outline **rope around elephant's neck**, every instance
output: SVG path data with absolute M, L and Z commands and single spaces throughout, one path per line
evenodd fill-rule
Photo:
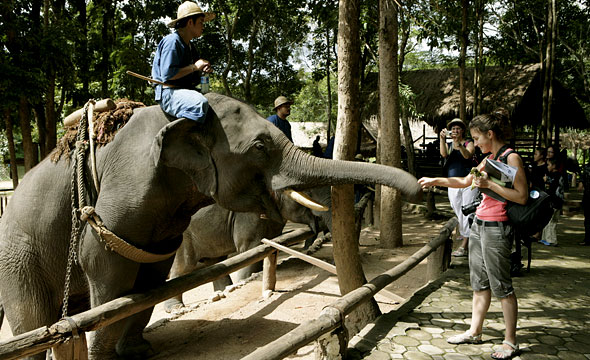
M 75 160 L 73 167 L 71 178 L 71 210 L 72 224 L 67 263 L 62 308 L 62 318 L 66 318 L 68 311 L 68 303 L 70 291 L 71 275 L 71 271 L 74 261 L 77 261 L 76 254 L 80 236 L 80 221 L 78 215 L 78 208 L 85 206 L 84 166 L 86 150 L 85 135 L 87 133 L 88 111 L 90 101 L 84 106 L 83 116 L 80 120 L 76 141 Z

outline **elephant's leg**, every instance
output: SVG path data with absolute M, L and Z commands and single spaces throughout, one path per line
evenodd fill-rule
M 213 282 L 214 291 L 224 291 L 224 290 L 227 286 L 231 286 L 233 283 L 230 276 L 226 274 L 226 276 L 221 278 L 214 281 Z
M 117 298 L 132 291 L 140 268 L 140 264 L 130 261 L 111 251 L 105 249 L 103 244 L 96 240 L 89 230 L 82 241 L 80 248 L 80 263 L 87 278 L 90 292 L 90 300 L 92 308 Z M 119 340 L 124 333 L 127 326 L 127 318 L 108 326 L 89 333 L 88 338 L 88 351 L 90 360 L 117 359 L 116 346 Z
M 173 279 L 189 273 L 193 271 L 197 268 L 198 259 L 191 259 L 188 255 L 185 248 L 187 245 L 183 244 L 177 253 L 175 257 L 171 268 L 169 274 L 169 279 Z M 166 300 L 165 303 L 165 308 L 166 312 L 170 313 L 181 309 L 185 306 L 183 302 L 183 294 L 179 294 L 175 296 Z
M 153 306 L 129 318 L 125 332 L 117 345 L 117 353 L 121 356 L 127 359 L 144 359 L 154 354 L 150 344 L 143 336 L 143 332 L 149 321 L 153 311 Z M 164 283 L 171 267 L 173 258 L 162 262 L 151 264 L 142 264 L 133 290 L 136 293 L 141 293 L 158 286 Z
M 252 264 L 241 269 L 235 272 L 235 277 L 237 281 L 241 281 L 246 279 L 248 278 L 254 273 L 262 271 L 262 262 L 259 262 Z
M 40 327 L 50 325 L 59 320 L 61 299 L 48 295 L 56 292 L 51 286 L 52 282 L 43 276 L 48 274 L 39 274 L 27 269 L 31 269 L 25 261 L 21 260 L 18 272 L 4 271 L 4 269 L 0 273 L 1 289 L 10 289 L 2 292 L 2 306 L 5 311 L 6 319 L 10 325 L 13 335 L 17 336 Z M 44 352 L 25 358 L 28 359 L 43 360 L 47 357 Z M 3 264 L 13 263 L 4 261 Z M 19 274 L 23 274 L 22 278 Z

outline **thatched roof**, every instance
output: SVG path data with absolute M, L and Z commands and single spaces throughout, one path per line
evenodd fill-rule
M 507 67 L 487 67 L 482 75 L 482 87 L 483 95 L 482 112 L 489 112 L 498 107 L 504 107 L 511 112 L 513 122 L 515 126 L 540 124 L 542 109 L 542 88 L 540 68 L 540 64 L 530 64 Z M 423 114 L 422 120 L 435 127 L 439 128 L 455 117 L 459 117 L 459 68 L 439 69 L 419 70 L 403 72 L 401 76 L 402 82 L 410 86 L 417 96 L 416 101 L 418 112 Z M 554 81 L 554 99 L 552 111 L 553 122 L 563 128 L 568 127 L 584 129 L 590 127 L 589 123 L 582 108 L 575 98 L 558 81 Z M 468 118 L 472 118 L 473 108 L 473 68 L 467 68 L 466 73 L 467 95 L 467 108 Z

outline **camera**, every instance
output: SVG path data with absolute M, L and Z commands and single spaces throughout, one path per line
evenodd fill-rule
M 461 210 L 464 216 L 468 216 L 470 214 L 474 213 L 479 205 L 480 205 L 481 201 L 482 200 L 478 199 L 477 200 L 469 204 L 461 206 Z

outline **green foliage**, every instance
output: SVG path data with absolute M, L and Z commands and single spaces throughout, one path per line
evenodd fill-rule
M 295 97 L 294 102 L 289 120 L 299 122 L 309 121 L 318 122 L 328 122 L 327 111 L 328 104 L 327 93 L 327 83 L 326 78 L 317 81 L 307 74 L 304 79 L 306 83 Z M 334 122 L 337 116 L 337 77 L 332 74 L 331 79 L 332 107 L 331 118 Z
M 26 98 L 31 105 L 45 103 L 54 75 L 56 108 L 63 99 L 63 115 L 81 106 L 90 98 L 129 98 L 153 105 L 153 89 L 147 82 L 126 75 L 127 69 L 150 76 L 152 58 L 158 42 L 172 30 L 167 28 L 165 19 L 174 18 L 180 1 L 155 0 L 113 1 L 50 0 L 46 1 L 13 0 L 0 3 L 0 73 L 0 91 L 3 95 L 0 111 L 9 109 L 14 126 L 17 144 L 21 138 L 17 117 L 19 96 Z M 337 113 L 337 54 L 338 0 L 201 0 L 198 4 L 217 15 L 213 21 L 206 24 L 203 36 L 193 41 L 201 56 L 212 63 L 211 87 L 213 91 L 225 92 L 224 81 L 233 96 L 247 100 L 265 117 L 272 113 L 272 102 L 279 94 L 295 99 L 291 121 L 327 121 L 327 74 L 330 73 L 332 106 L 331 120 L 335 121 Z M 539 61 L 545 29 L 546 1 L 480 0 L 486 4 L 486 29 L 485 46 L 487 64 L 519 64 Z M 410 23 L 411 30 L 404 67 L 410 69 L 456 66 L 461 20 L 461 1 L 410 0 L 402 3 L 402 20 Z M 590 8 L 579 1 L 558 2 L 559 39 L 556 50 L 557 58 L 556 77 L 574 92 L 590 116 L 590 44 Z M 363 93 L 371 92 L 375 87 L 370 78 L 377 68 L 378 20 L 378 1 L 361 1 L 361 83 Z M 412 96 L 404 85 L 400 85 L 402 110 L 416 116 Z M 473 7 L 469 6 L 470 34 L 475 33 Z M 379 96 L 375 91 L 363 100 L 366 107 Z M 50 5 L 48 19 L 44 18 L 44 4 Z M 297 56 L 302 57 L 307 67 L 302 71 Z M 0 156 L 6 148 L 0 140 Z M 430 49 L 421 48 L 417 44 L 426 44 Z

